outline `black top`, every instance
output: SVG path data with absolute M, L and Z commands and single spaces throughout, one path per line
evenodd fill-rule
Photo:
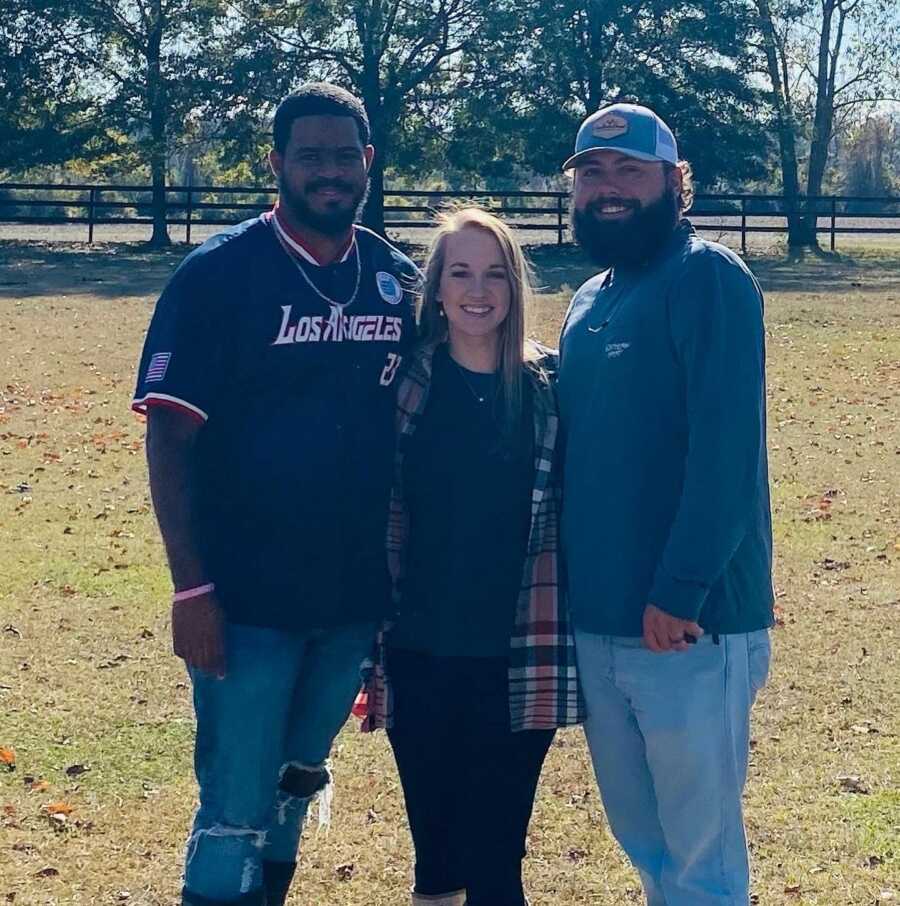
M 318 296 L 278 240 L 268 217 L 248 221 L 208 241 L 186 258 L 167 286 L 156 307 L 143 352 L 134 406 L 140 412 L 153 405 L 172 405 L 202 420 L 196 457 L 197 533 L 209 578 L 215 582 L 229 621 L 301 631 L 378 618 L 390 610 L 390 585 L 383 551 L 393 466 L 396 368 L 414 338 L 413 298 L 416 270 L 409 260 L 371 232 L 356 228 L 360 267 L 358 296 L 342 310 Z M 346 261 L 323 267 L 300 261 L 304 272 L 323 294 L 342 304 L 351 298 L 357 279 L 357 256 L 351 252 Z
M 428 401 L 404 452 L 403 490 L 409 518 L 409 538 L 399 617 L 389 639 L 392 646 L 444 656 L 507 656 L 527 546 L 534 469 L 531 391 L 527 392 L 522 422 L 512 443 L 503 444 L 496 416 L 497 376 L 471 372 L 454 363 L 444 345 L 435 352 Z

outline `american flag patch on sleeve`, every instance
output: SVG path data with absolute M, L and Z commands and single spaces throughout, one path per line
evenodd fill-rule
M 157 382 L 162 380 L 165 376 L 172 354 L 169 352 L 155 353 L 150 360 L 145 377 L 145 382 Z

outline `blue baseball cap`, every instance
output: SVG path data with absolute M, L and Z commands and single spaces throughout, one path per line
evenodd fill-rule
M 578 166 L 585 156 L 594 150 L 612 150 L 641 160 L 666 162 L 677 165 L 678 155 L 676 140 L 671 130 L 659 116 L 648 108 L 634 104 L 618 103 L 600 109 L 586 118 L 581 125 L 577 134 L 574 154 L 565 161 L 561 169 L 568 170 Z

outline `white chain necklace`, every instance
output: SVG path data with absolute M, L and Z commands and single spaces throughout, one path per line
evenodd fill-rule
M 361 263 L 358 242 L 354 240 L 354 247 L 356 266 L 356 278 L 353 291 L 349 299 L 344 302 L 340 302 L 329 297 L 318 288 L 308 275 L 298 259 L 294 255 L 289 252 L 291 258 L 302 276 L 311 289 L 324 301 L 333 308 L 343 309 L 350 306 L 355 300 L 359 290 L 361 281 Z
M 277 218 L 277 214 L 273 214 L 272 218 L 276 235 L 285 251 L 293 262 L 303 278 L 316 295 L 324 301 L 333 309 L 337 309 L 341 311 L 352 304 L 356 299 L 361 283 L 361 262 L 358 242 L 354 234 L 352 241 L 354 249 L 356 265 L 356 278 L 353 291 L 349 299 L 343 303 L 329 297 L 318 288 L 306 272 L 295 253 L 291 249 L 285 237 L 282 233 L 283 229 Z

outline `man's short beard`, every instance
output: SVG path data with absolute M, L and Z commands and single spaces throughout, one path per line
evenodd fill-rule
M 297 223 L 304 225 L 314 232 L 327 236 L 339 236 L 347 231 L 360 217 L 368 197 L 369 189 L 369 182 L 355 195 L 350 208 L 341 208 L 325 213 L 315 211 L 310 208 L 303 193 L 294 192 L 285 179 L 279 179 L 279 202 L 286 206 Z
M 591 208 L 599 202 L 593 201 L 583 210 L 575 209 L 574 202 L 570 207 L 570 217 L 575 239 L 594 263 L 603 268 L 616 267 L 641 267 L 653 258 L 670 237 L 680 218 L 680 207 L 678 195 L 673 188 L 667 187 L 661 198 L 644 206 L 632 200 L 633 214 L 627 219 L 602 221 L 593 215 Z

